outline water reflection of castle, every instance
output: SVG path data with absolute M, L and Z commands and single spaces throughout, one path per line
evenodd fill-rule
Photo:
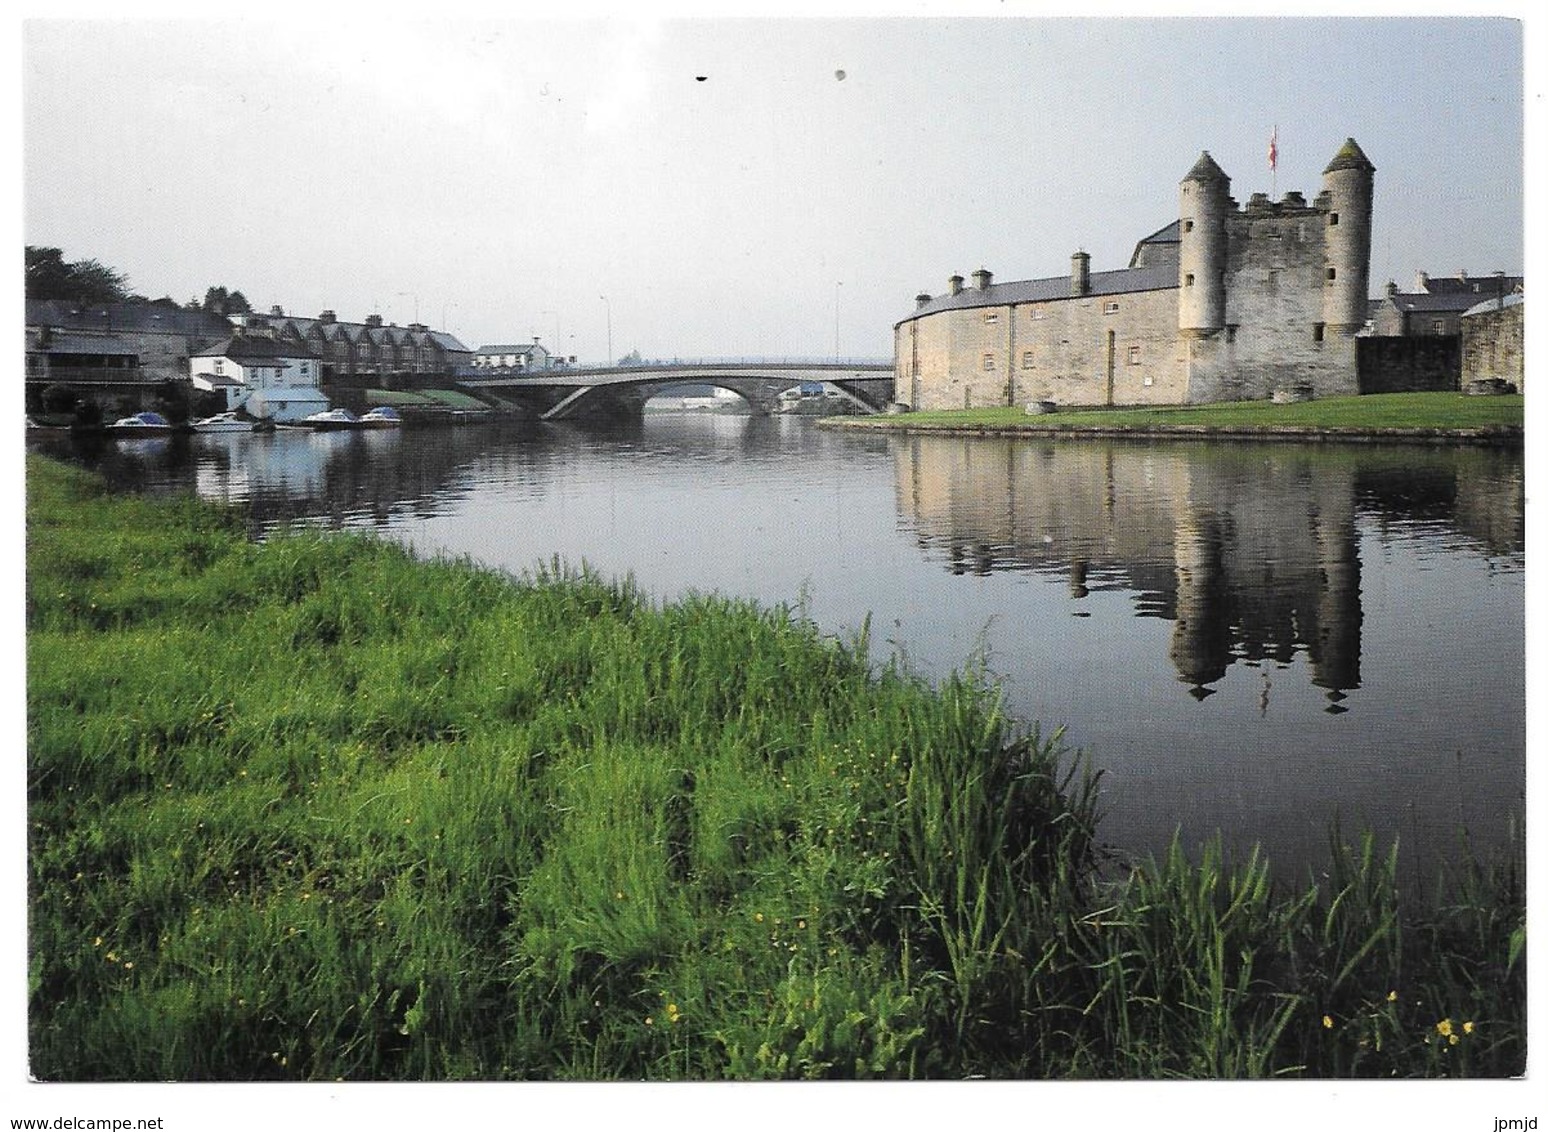
M 1395 464 L 1303 446 L 1203 446 L 963 440 L 914 436 L 894 446 L 898 508 L 926 551 L 942 555 L 954 573 L 1023 570 L 1065 576 L 1075 601 L 1097 588 L 1135 591 L 1139 615 L 1173 620 L 1170 657 L 1180 679 L 1201 699 L 1235 662 L 1285 664 L 1304 652 L 1314 685 L 1327 690 L 1331 712 L 1360 681 L 1362 608 L 1356 513 L 1373 505 L 1379 522 L 1444 512 L 1453 522 L 1475 514 L 1489 550 L 1519 553 L 1519 459 L 1514 463 L 1513 498 L 1473 489 L 1455 461 L 1474 457 L 1437 455 L 1433 468 L 1413 459 Z M 1382 500 L 1400 494 L 1389 509 Z

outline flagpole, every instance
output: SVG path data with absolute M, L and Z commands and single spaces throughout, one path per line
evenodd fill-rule
M 1271 173 L 1271 200 L 1278 201 L 1277 186 L 1277 123 L 1272 130 L 1268 154 Z

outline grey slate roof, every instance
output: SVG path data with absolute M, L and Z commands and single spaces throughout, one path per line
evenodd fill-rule
M 1198 160 L 1183 180 L 1200 182 L 1213 181 L 1229 183 L 1229 178 L 1206 150 L 1202 152 Z
M 1434 312 L 1463 311 L 1479 302 L 1480 296 L 1470 292 L 1442 293 L 1438 294 L 1426 293 L 1409 293 L 1401 292 L 1393 296 L 1388 296 L 1386 300 L 1395 304 L 1399 310 L 1425 313 Z
M 192 357 L 223 357 L 238 361 L 264 362 L 284 360 L 294 358 L 315 358 L 313 354 L 304 347 L 266 337 L 235 335 L 213 346 L 195 351 Z
M 116 336 L 61 333 L 53 334 L 48 345 L 39 348 L 37 352 L 51 356 L 69 355 L 137 356 L 136 348 Z
M 1508 293 L 1502 298 L 1492 298 L 1479 303 L 1463 312 L 1464 318 L 1492 312 L 1505 308 L 1513 307 L 1524 303 L 1524 295 L 1520 293 Z
M 1374 166 L 1352 137 L 1347 139 L 1333 159 L 1324 170 L 1324 174 L 1343 169 L 1362 169 L 1369 172 L 1374 172 Z
M 985 290 L 966 288 L 955 296 L 947 294 L 934 297 L 895 325 L 942 311 L 1126 294 L 1178 288 L 1177 266 L 1171 264 L 1144 268 L 1132 268 L 1090 273 L 1090 290 L 1086 296 L 1071 296 L 1069 275 L 1041 279 L 993 284 Z
M 203 310 L 190 310 L 157 303 L 125 303 L 99 304 L 85 307 L 63 300 L 33 300 L 26 300 L 25 318 L 27 326 L 48 326 L 69 329 L 110 329 L 115 332 L 141 333 L 156 332 L 177 334 L 192 337 L 218 338 L 229 334 L 230 326 L 225 318 Z
M 1430 276 L 1425 279 L 1426 292 L 1430 294 L 1468 294 L 1476 297 L 1497 296 L 1502 289 L 1507 294 L 1523 286 L 1524 276 L 1505 276 L 1447 277 Z

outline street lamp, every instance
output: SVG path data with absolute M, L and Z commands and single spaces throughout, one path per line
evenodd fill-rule
M 559 312 L 552 310 L 542 310 L 539 315 L 550 315 L 554 316 L 556 331 L 554 340 L 555 348 L 559 355 L 558 359 L 562 364 L 563 358 L 562 352 L 564 348 Z
M 607 346 L 608 364 L 610 367 L 613 363 L 613 357 L 611 327 L 611 312 L 610 303 L 606 295 L 598 296 L 606 306 L 607 322 Z
M 842 281 L 836 281 L 835 286 L 835 349 L 834 358 L 837 363 L 840 359 L 839 316 L 839 298 L 842 285 Z

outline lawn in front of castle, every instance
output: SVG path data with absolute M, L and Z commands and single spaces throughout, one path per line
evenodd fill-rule
M 1263 400 L 1206 404 L 1112 409 L 1058 409 L 1052 413 L 1030 414 L 1022 406 L 920 411 L 892 417 L 852 419 L 854 425 L 877 427 L 914 427 L 1044 431 L 1053 430 L 1092 430 L 1260 432 L 1269 435 L 1286 432 L 1366 435 L 1415 431 L 1466 434 L 1480 431 L 1508 434 L 1523 428 L 1524 400 L 1522 394 L 1475 396 L 1452 392 L 1427 392 L 1338 397 L 1283 404 Z

